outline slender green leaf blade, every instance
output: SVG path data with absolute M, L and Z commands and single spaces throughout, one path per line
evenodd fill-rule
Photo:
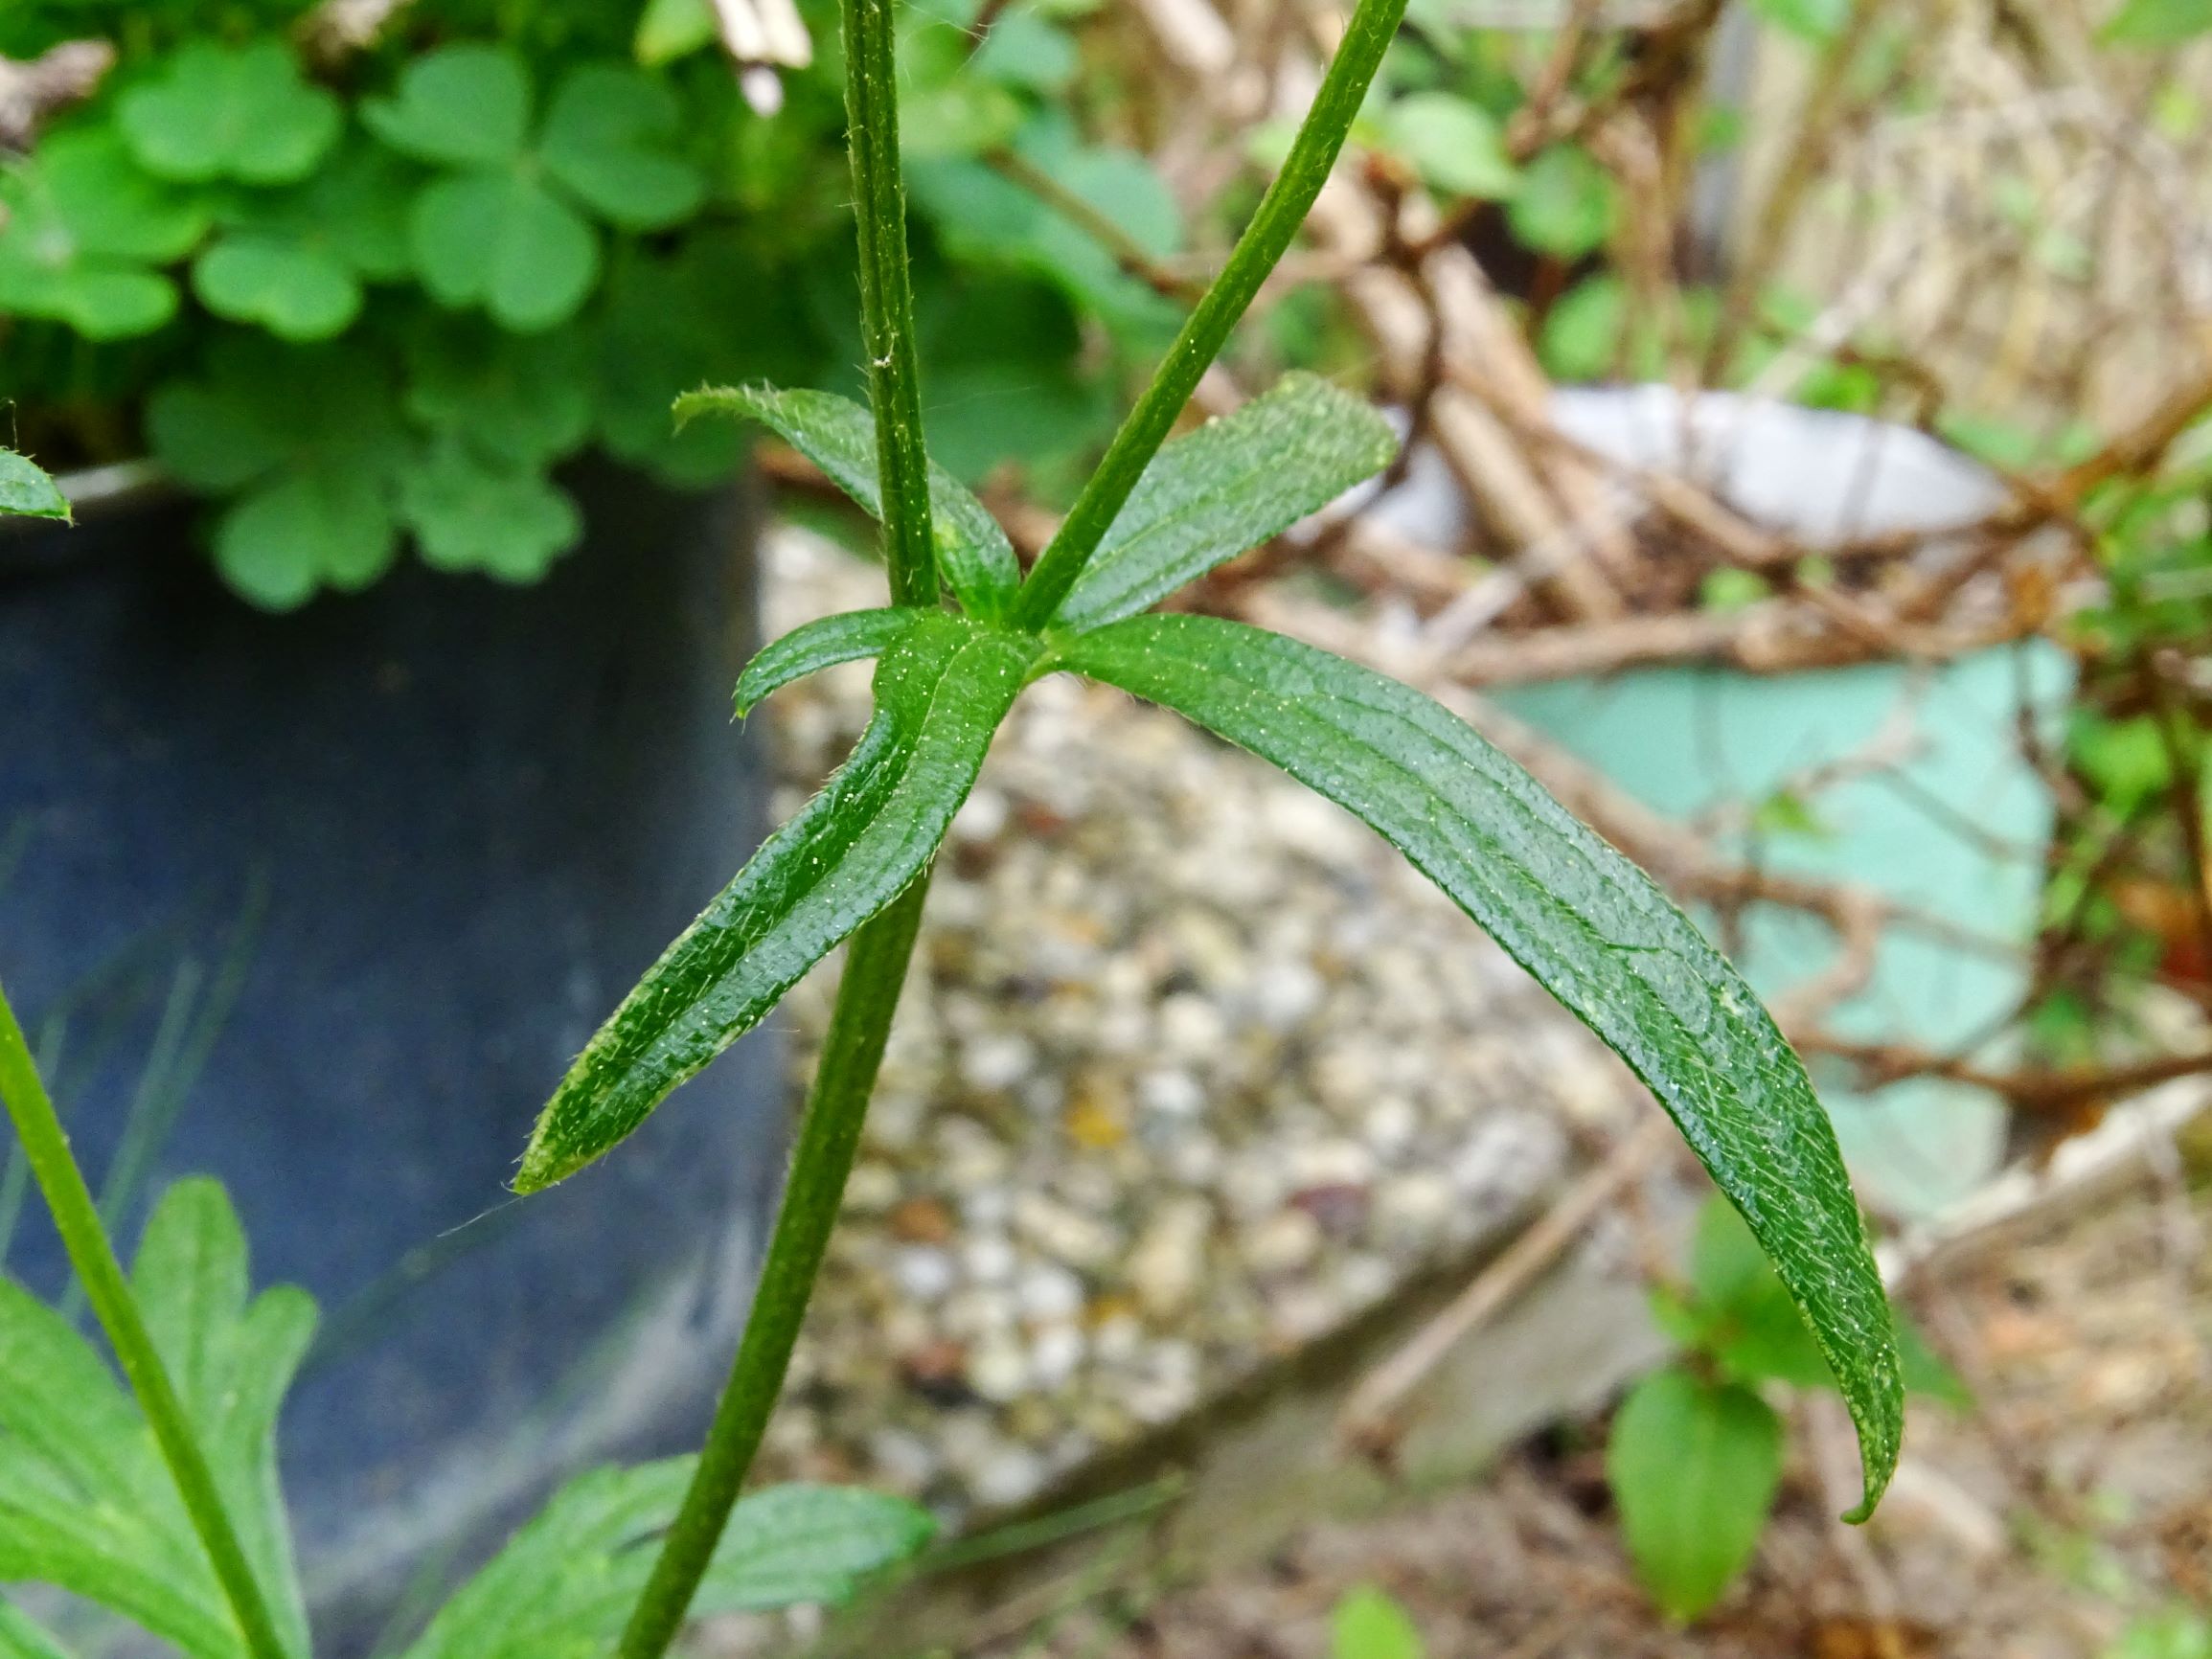
M 725 415 L 762 423 L 814 464 L 856 503 L 880 519 L 881 511 L 874 421 L 868 411 L 848 399 L 818 392 L 742 387 L 699 389 L 677 398 L 674 412 L 679 425 L 702 414 Z M 935 546 L 946 579 L 965 609 L 980 619 L 994 620 L 1006 614 L 1019 582 L 1018 565 L 1007 534 L 978 499 L 934 462 L 928 470 Z
M 1672 1366 L 1647 1376 L 1632 1392 L 1615 1418 L 1608 1448 L 1607 1471 L 1621 1515 L 1624 1537 L 1643 1581 L 1664 1613 L 1676 1620 L 1691 1620 L 1714 1604 L 1751 1557 L 1780 1481 L 1782 1425 L 1759 1396 L 1738 1385 L 1710 1383 Z
M 1808 1319 L 1857 1422 L 1865 1470 L 1864 1515 L 1894 1469 L 1902 1429 L 1902 1393 L 1891 1316 L 1832 1128 L 1798 1061 L 1747 985 L 1656 887 L 1454 715 L 1412 689 L 1311 647 L 1226 621 L 1194 616 L 1138 617 L 1060 643 L 1056 662 L 1168 706 L 1276 764 L 1375 827 L 1628 1062 L 1666 1107 L 1723 1193 L 1737 1205 Z
M 0 448 L 0 516 L 18 515 L 71 521 L 71 506 L 50 476 L 28 459 L 11 450 Z
M 900 893 L 924 870 L 971 786 L 992 734 L 1026 678 L 1038 648 L 1034 640 L 944 612 L 922 615 L 885 656 L 876 675 L 877 716 L 853 755 L 819 796 L 766 842 L 729 886 L 673 943 L 592 1038 L 539 1117 L 514 1186 L 526 1194 L 562 1179 L 609 1149 L 636 1127 L 666 1096 L 752 1027 L 810 967 Z
M 1243 408 L 1162 447 L 1055 616 L 1056 623 L 1081 631 L 1137 613 L 1223 562 L 1266 541 L 1388 466 L 1399 446 L 1395 432 L 1375 409 L 1318 376 L 1296 372 Z
M 735 691 L 735 713 L 744 716 L 776 690 L 832 666 L 883 654 L 925 613 L 912 607 L 888 607 L 841 613 L 810 622 L 787 632 L 757 653 L 741 672 Z

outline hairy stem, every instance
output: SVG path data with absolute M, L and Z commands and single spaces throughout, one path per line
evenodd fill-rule
M 772 1237 L 743 1336 L 695 1475 L 622 1640 L 618 1659 L 661 1659 L 680 1626 L 715 1552 L 781 1391 L 798 1333 L 837 1213 L 918 930 L 927 875 L 854 935 Z
M 253 1659 L 289 1659 L 181 1401 L 150 1335 L 4 990 L 0 990 L 0 1094 L 72 1265 L 145 1416 Z
M 1016 615 L 1023 626 L 1046 625 L 1169 434 L 1200 379 L 1288 246 L 1323 186 L 1404 11 L 1406 0 L 1360 0 L 1285 164 L 1217 279 L 1189 317 L 1141 399 L 1122 425 L 1104 459 L 1024 584 Z
M 861 315 L 871 401 L 876 419 L 882 514 L 893 603 L 931 606 L 938 599 L 906 243 L 903 187 L 900 170 L 895 37 L 892 18 L 894 0 L 844 0 L 843 37 L 847 62 L 847 134 L 858 230 Z

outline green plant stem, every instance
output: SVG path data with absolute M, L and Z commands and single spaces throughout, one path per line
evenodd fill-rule
M 843 7 L 848 141 L 858 231 L 861 315 L 871 401 L 876 418 L 882 514 L 893 603 L 930 606 L 938 600 L 907 254 L 903 188 L 900 168 L 893 0 L 845 0 Z
M 1360 0 L 1284 166 L 1216 280 L 1189 317 L 1149 386 L 1023 586 L 1015 616 L 1020 625 L 1041 629 L 1050 620 L 1175 423 L 1200 379 L 1294 237 L 1330 173 L 1405 9 L 1405 0 Z
M 695 1474 L 622 1640 L 618 1659 L 661 1659 L 677 1632 L 711 1561 L 782 1389 L 793 1349 L 838 1211 L 917 934 L 928 878 L 925 872 L 902 896 L 854 934 L 764 1267 L 737 1355 Z
M 79 1280 L 145 1415 L 253 1659 L 289 1659 L 171 1379 L 152 1341 L 4 989 L 0 989 L 0 1094 Z

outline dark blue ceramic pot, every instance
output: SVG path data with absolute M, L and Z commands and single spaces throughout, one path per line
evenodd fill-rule
M 465 1558 L 563 1473 L 602 1458 L 660 1453 L 695 1443 L 740 1326 L 785 1143 L 777 1064 L 761 1039 L 743 1042 L 599 1168 L 526 1203 L 504 1191 L 537 1106 L 596 1024 L 757 841 L 767 794 L 761 755 L 728 717 L 731 684 L 753 631 L 753 513 L 743 490 L 680 496 L 607 470 L 579 477 L 588 540 L 535 588 L 436 576 L 410 562 L 364 595 L 322 598 L 291 617 L 256 614 L 212 580 L 179 503 L 143 503 L 0 541 L 0 973 L 44 1048 L 78 1148 L 129 1236 L 168 1177 L 210 1170 L 228 1182 L 249 1229 L 258 1281 L 302 1283 L 323 1303 L 324 1328 L 285 1419 L 284 1467 L 320 1623 L 340 1649 L 424 1560 Z M 62 1284 L 60 1254 L 34 1193 L 15 1208 L 6 1269 L 48 1293 Z M 25 1198 L 19 1172 L 0 1190 L 0 1220 Z

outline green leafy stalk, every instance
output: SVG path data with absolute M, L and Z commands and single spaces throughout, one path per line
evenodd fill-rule
M 1166 439 L 1205 372 L 1293 239 L 1331 171 L 1405 9 L 1405 0 L 1360 0 L 1286 162 L 1216 281 L 1186 322 L 1143 397 L 1118 432 L 1109 449 L 1024 585 L 1016 619 L 1030 628 L 1041 627 L 1052 618 Z
M 844 0 L 843 35 L 847 63 L 847 133 L 858 226 L 860 296 L 871 400 L 876 414 L 879 476 L 893 602 L 901 605 L 930 605 L 937 602 L 927 472 L 921 410 L 898 135 L 894 0 Z
M 692 1482 L 624 1636 L 618 1659 L 662 1659 L 706 1575 L 783 1385 L 797 1336 L 838 1210 L 918 930 L 927 883 L 926 873 L 854 936 L 767 1256 L 733 1369 Z
M 253 1659 L 289 1659 L 208 1463 L 114 1251 L 4 990 L 0 990 L 0 1093 L 75 1271 L 146 1417 Z

